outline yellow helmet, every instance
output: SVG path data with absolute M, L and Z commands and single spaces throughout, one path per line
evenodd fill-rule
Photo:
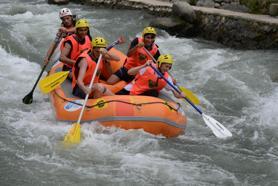
M 87 27 L 89 28 L 89 23 L 87 19 L 80 19 L 76 22 L 75 26 L 76 28 Z
M 166 55 L 160 55 L 157 61 L 158 61 L 158 66 L 160 67 L 162 63 L 174 64 L 172 63 L 174 63 L 172 55 L 168 54 Z
M 102 37 L 97 37 L 93 39 L 92 42 L 92 46 L 95 47 L 102 48 L 106 48 L 107 46 L 106 40 Z
M 143 38 L 146 34 L 152 34 L 157 35 L 157 33 L 154 27 L 145 27 L 142 34 Z

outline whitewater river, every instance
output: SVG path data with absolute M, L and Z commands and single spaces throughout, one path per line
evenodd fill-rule
M 278 185 L 278 85 L 277 81 L 278 67 L 278 51 L 271 50 L 243 51 L 226 48 L 217 44 L 198 39 L 175 38 L 160 30 L 157 41 L 163 53 L 173 53 L 176 62 L 171 72 L 181 84 L 196 93 L 201 101 L 200 108 L 207 114 L 218 120 L 233 133 L 233 137 L 225 140 L 217 139 L 205 124 L 201 116 L 187 103 L 182 104 L 188 117 L 188 126 L 185 134 L 173 139 L 168 139 L 151 135 L 141 131 L 128 131 L 112 128 L 104 128 L 93 122 L 82 125 L 82 131 L 85 136 L 80 145 L 72 149 L 65 149 L 59 145 L 72 123 L 57 122 L 55 118 L 47 95 L 41 94 L 38 89 L 34 93 L 34 102 L 30 105 L 23 104 L 22 99 L 32 88 L 41 68 L 42 61 L 50 42 L 54 39 L 59 23 L 58 12 L 61 6 L 48 5 L 45 0 L 1 0 L 0 7 L 0 140 L 0 185 L 139 185 L 251 185 L 274 186 Z M 100 9 L 82 5 L 70 4 L 69 8 L 80 17 L 88 18 L 92 26 L 90 30 L 93 36 L 99 35 L 106 37 L 111 43 L 120 35 L 124 35 L 129 42 L 135 35 L 139 36 L 141 31 L 154 17 L 139 11 Z M 126 53 L 128 43 L 117 48 Z

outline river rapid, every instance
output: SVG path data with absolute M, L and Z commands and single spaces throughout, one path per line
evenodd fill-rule
M 172 69 L 172 74 L 182 85 L 191 90 L 200 98 L 203 112 L 215 118 L 233 133 L 233 137 L 225 140 L 216 138 L 211 131 L 205 124 L 201 116 L 188 103 L 183 103 L 184 110 L 188 117 L 188 126 L 185 134 L 176 138 L 170 139 L 148 134 L 141 130 L 132 130 L 128 131 L 114 128 L 105 128 L 94 122 L 82 124 L 83 139 L 81 144 L 71 149 L 65 149 L 60 144 L 65 134 L 71 127 L 71 123 L 61 122 L 56 121 L 47 95 L 43 95 L 38 89 L 34 93 L 34 102 L 29 105 L 22 104 L 22 99 L 32 88 L 41 69 L 43 58 L 51 41 L 55 38 L 55 34 L 60 23 L 58 16 L 61 6 L 49 5 L 43 0 L 1 0 L 0 5 L 0 126 L 0 185 L 139 185 L 254 185 L 273 186 L 278 184 L 278 85 L 277 81 L 278 67 L 278 52 L 273 50 L 233 50 L 217 44 L 198 39 L 176 38 L 159 29 L 159 36 L 156 40 L 162 53 L 172 53 L 175 59 L 175 63 Z M 154 17 L 142 11 L 105 9 L 75 4 L 70 4 L 66 6 L 80 17 L 88 18 L 91 25 L 90 29 L 92 36 L 105 36 L 111 43 L 121 35 L 125 36 L 128 42 L 116 48 L 126 53 L 129 43 L 135 36 L 139 36 L 142 30 Z

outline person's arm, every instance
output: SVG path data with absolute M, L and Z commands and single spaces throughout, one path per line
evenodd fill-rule
M 70 52 L 72 47 L 71 46 L 69 43 L 65 43 L 65 46 L 61 52 L 60 58 L 60 62 L 61 60 L 62 62 L 67 64 L 71 66 L 73 66 L 75 64 L 75 60 L 73 60 L 67 57 L 68 56 Z
M 76 29 L 77 28 L 73 27 L 67 28 L 63 26 L 61 27 L 60 27 L 58 32 L 61 34 L 62 33 L 68 34 L 69 33 L 75 33 Z
M 66 32 L 69 33 L 75 33 L 76 32 L 76 28 L 74 27 L 70 27 L 72 28 L 66 28 Z
M 46 55 L 44 59 L 44 64 L 46 65 L 48 64 L 51 57 L 54 51 L 57 47 L 59 42 L 61 41 L 61 37 L 57 35 L 56 36 L 54 40 L 54 41 L 51 42 L 48 50 Z
M 119 59 L 118 55 L 114 54 L 110 51 L 108 51 L 104 48 L 101 48 L 100 51 L 105 59 L 107 60 L 111 60 L 120 61 L 120 57 Z
M 105 60 L 104 61 L 104 67 L 107 71 L 109 75 L 110 77 L 113 73 L 112 67 L 109 61 Z
M 87 68 L 87 63 L 85 58 L 82 58 L 79 63 L 78 65 L 79 69 L 79 71 L 77 79 L 77 84 L 81 90 L 82 89 L 85 92 L 83 93 L 90 94 L 91 90 L 86 86 L 84 84 L 83 80 L 85 76 Z
M 176 92 L 167 82 L 167 85 L 165 87 L 166 90 L 171 90 L 173 94 L 176 98 L 184 98 L 185 96 L 183 92 L 180 93 Z M 176 85 L 173 84 L 173 80 L 172 77 L 169 76 L 167 80 L 168 80 L 168 82 L 174 86 Z
M 142 69 L 147 67 L 152 61 L 150 60 L 148 61 L 144 64 L 136 67 L 134 67 L 128 70 L 128 74 L 131 75 L 135 75 Z
M 128 51 L 127 54 L 128 57 L 132 56 L 135 52 L 137 48 L 140 48 L 144 46 L 144 42 L 140 42 L 139 44 L 138 39 L 139 38 L 135 38 L 131 43 Z
M 119 59 L 118 55 L 114 54 L 110 51 L 108 51 L 104 48 L 101 48 L 100 51 L 103 56 L 104 61 L 102 62 L 104 62 L 104 66 L 108 73 L 111 75 L 113 74 L 113 72 L 110 62 L 110 60 L 119 61 L 120 61 L 120 57 Z
M 172 90 L 172 92 L 176 98 L 184 98 L 185 97 L 184 93 L 181 92 L 180 94 L 174 90 Z

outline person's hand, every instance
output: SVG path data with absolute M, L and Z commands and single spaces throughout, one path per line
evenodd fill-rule
M 147 61 L 144 66 L 146 67 L 151 65 L 152 64 L 152 60 L 147 60 Z
M 65 35 L 69 32 L 68 31 L 65 27 L 60 27 L 56 35 L 57 38 L 60 38 L 62 36 L 67 36 Z
M 145 45 L 144 42 L 140 42 L 136 45 L 140 48 L 141 48 Z
M 91 93 L 91 89 L 89 87 L 85 87 L 84 90 L 85 95 L 86 94 L 90 94 Z
M 175 85 L 177 85 L 177 80 L 176 79 L 172 77 L 173 83 Z
M 62 32 L 58 31 L 56 35 L 56 38 L 60 38 L 62 34 Z
M 118 39 L 119 44 L 125 43 L 125 38 L 122 36 L 121 35 Z
M 63 33 L 67 33 L 68 32 L 67 28 L 63 27 L 60 27 L 59 30 L 59 32 Z
M 109 52 L 104 48 L 100 48 L 100 53 L 103 55 L 107 54 Z
M 49 62 L 49 57 L 47 55 L 44 59 L 44 65 L 47 65 Z
M 179 95 L 178 93 L 178 98 L 185 98 L 186 97 L 184 93 L 182 91 Z

